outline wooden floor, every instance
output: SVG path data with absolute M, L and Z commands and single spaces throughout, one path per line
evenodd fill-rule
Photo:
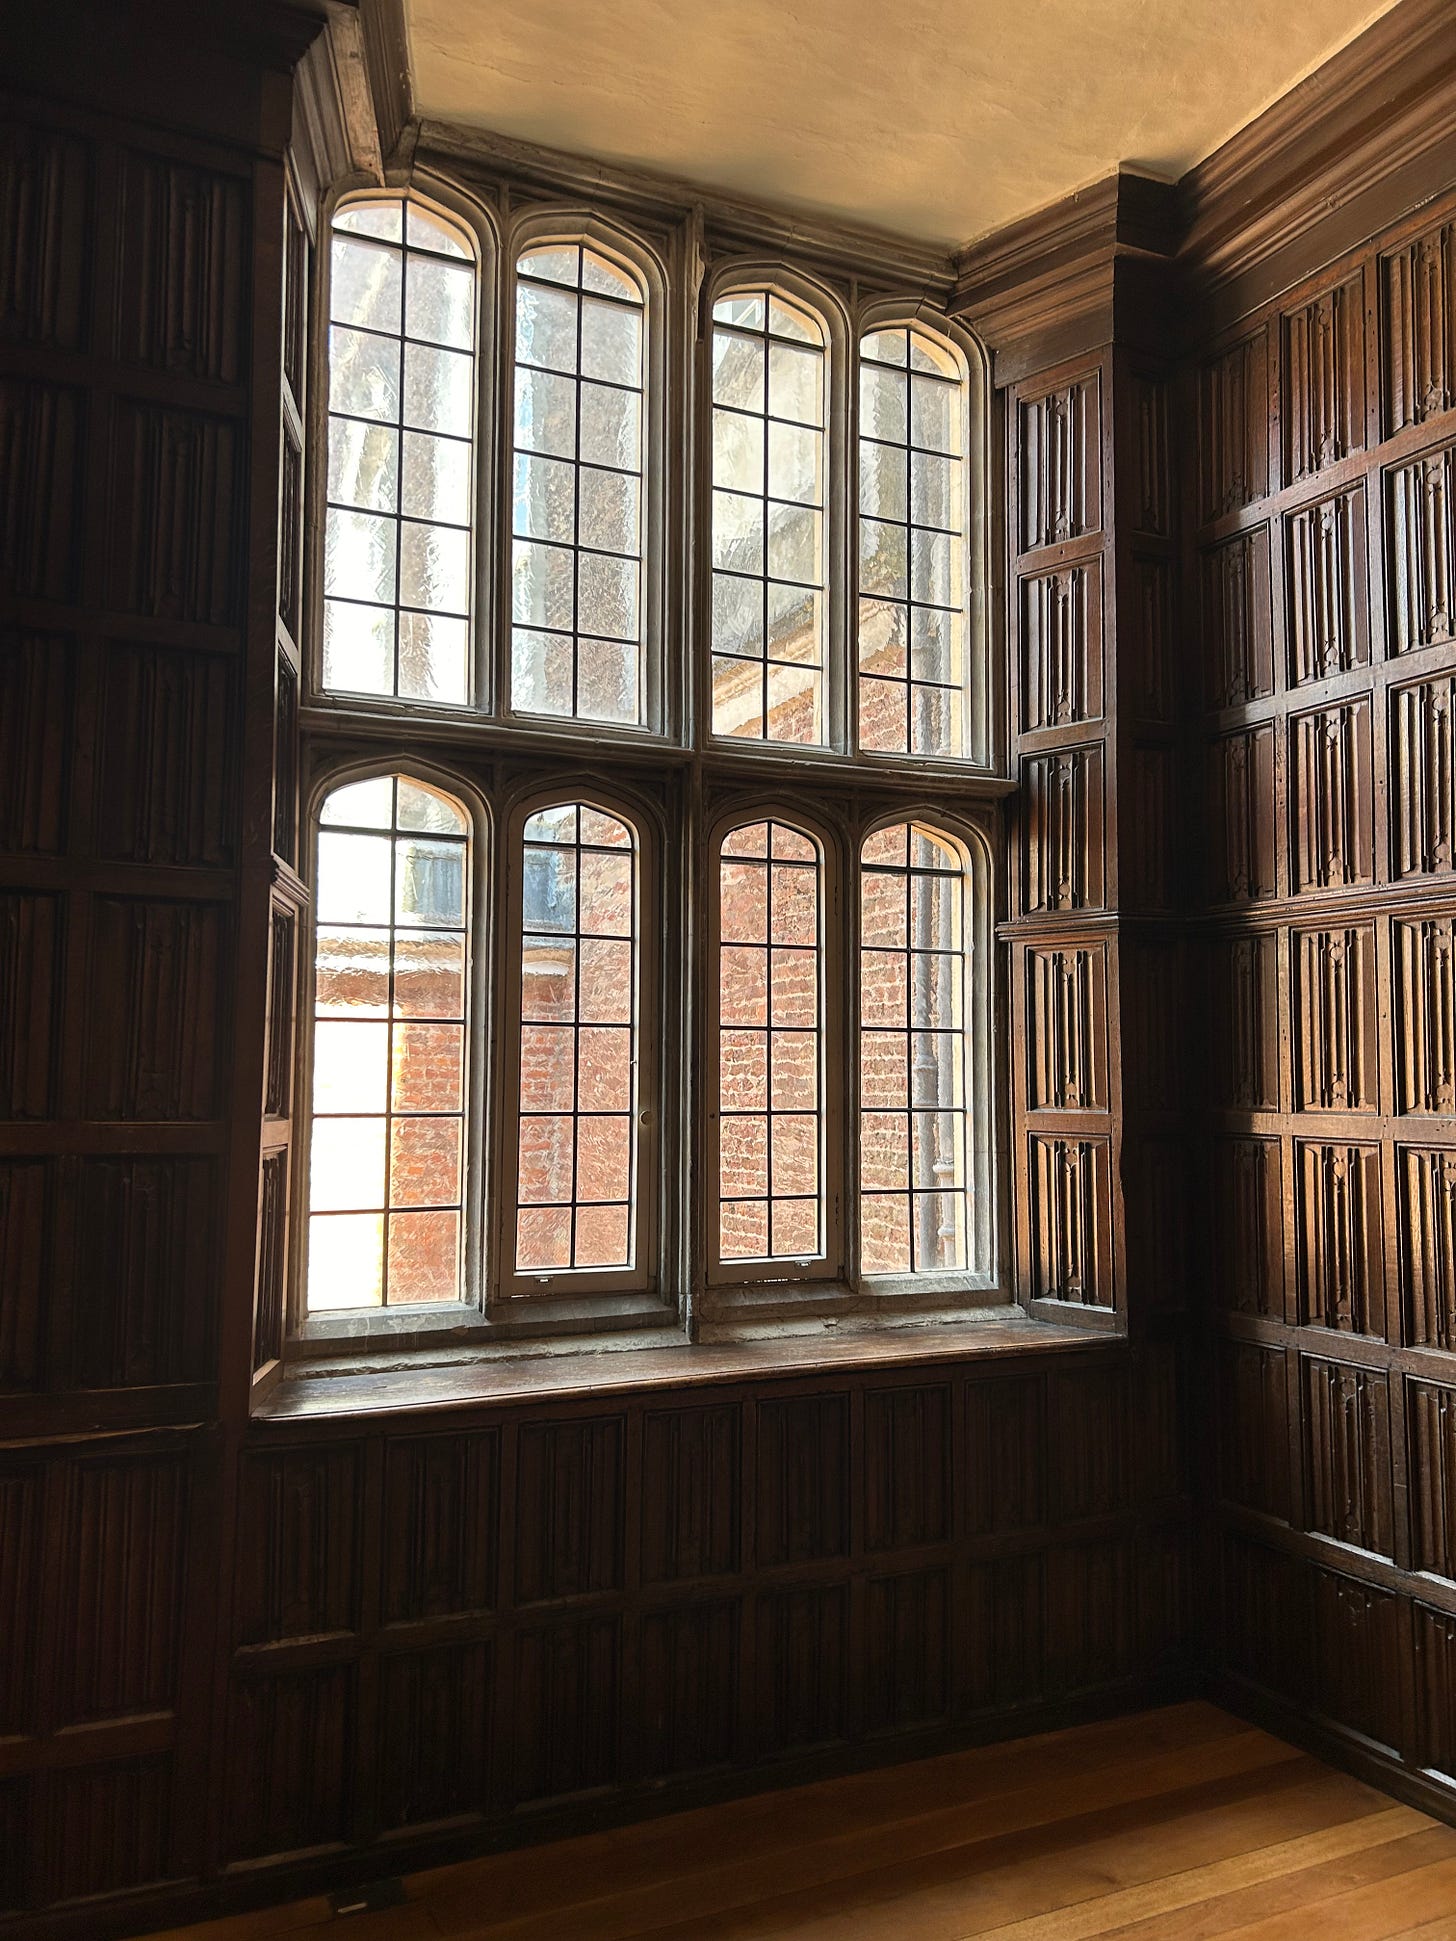
M 1258 1937 L 1258 1941 L 1353 1941 L 1354 1937 L 1456 1938 L 1456 1832 L 1212 1707 L 1196 1703 L 736 1802 L 545 1847 L 519 1850 L 410 1878 L 405 1906 L 334 1921 L 323 1899 L 174 1931 L 171 1941 L 394 1941 L 621 1941 L 625 1937 L 700 1941 L 789 1936 L 817 1941 L 1080 1941 L 1084 1937 Z

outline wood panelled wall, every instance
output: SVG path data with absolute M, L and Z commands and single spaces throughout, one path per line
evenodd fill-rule
M 1200 951 L 1209 1023 L 1205 1146 L 1213 1370 L 1217 1385 L 1216 1566 L 1221 1592 L 1220 1662 L 1236 1693 L 1268 1696 L 1353 1746 L 1456 1785 L 1456 833 L 1456 198 L 1449 195 L 1238 321 L 1201 349 L 1189 395 L 1198 433 L 1189 464 L 1190 581 L 1201 611 L 1201 756 L 1206 904 Z

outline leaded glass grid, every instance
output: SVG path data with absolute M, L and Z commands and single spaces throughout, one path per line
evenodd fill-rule
M 713 306 L 711 583 L 712 731 L 717 736 L 806 744 L 824 742 L 828 572 L 825 504 L 827 359 L 823 326 L 809 310 L 767 290 L 726 295 Z
M 878 830 L 862 846 L 860 892 L 860 1198 L 861 1264 L 865 1273 L 920 1273 L 966 1269 L 968 1262 L 968 1058 L 964 892 L 966 863 L 959 846 L 948 836 L 914 822 Z
M 817 844 L 805 834 L 778 821 L 759 821 L 729 832 L 721 844 L 719 896 L 719 1195 L 718 1256 L 721 1261 L 813 1257 L 823 1254 L 821 860 Z
M 331 238 L 327 502 L 325 533 L 322 685 L 329 690 L 449 704 L 467 703 L 471 685 L 477 268 L 473 246 L 465 229 L 408 198 L 376 198 L 339 207 Z
M 466 812 L 453 799 L 402 774 L 344 784 L 323 804 L 318 838 L 309 1199 L 308 1305 L 311 1311 L 445 1301 L 459 1299 L 463 1200 L 470 845 Z
M 633 725 L 645 720 L 643 565 L 644 295 L 635 274 L 584 244 L 534 246 L 517 261 L 513 467 L 511 700 L 518 712 Z
M 569 803 L 542 809 L 528 819 L 523 833 L 519 1105 L 514 1261 L 518 1274 L 543 1274 L 582 1268 L 629 1268 L 635 1263 L 637 1169 L 639 848 L 630 824 L 585 804 Z
M 963 754 L 967 639 L 965 564 L 965 457 L 968 407 L 966 379 L 952 347 L 918 327 L 870 331 L 860 344 L 858 673 L 860 747 L 888 753 L 957 757 Z

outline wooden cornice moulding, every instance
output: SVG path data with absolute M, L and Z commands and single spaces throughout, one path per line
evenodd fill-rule
M 1205 296 L 1237 280 L 1250 283 L 1242 309 L 1259 302 L 1456 180 L 1456 15 L 1451 0 L 1403 0 L 1182 178 L 1179 185 L 1183 236 L 1180 253 L 1194 291 Z M 1355 234 L 1333 234 L 1329 218 L 1349 208 Z
M 955 270 L 950 252 L 878 229 L 705 190 L 702 185 L 645 170 L 635 170 L 452 123 L 424 118 L 419 124 L 415 160 L 444 164 L 445 170 L 484 181 L 499 179 L 532 183 L 544 193 L 601 204 L 671 222 L 694 214 L 714 240 L 757 252 L 773 251 L 853 276 L 869 277 L 890 291 L 925 293 L 944 303 L 950 298 Z
M 1178 192 L 1172 183 L 1120 170 L 1096 184 L 1017 221 L 967 247 L 957 256 L 953 311 L 977 331 L 993 354 L 997 384 L 1003 384 L 1112 340 L 1125 287 L 1135 264 L 1158 275 L 1177 247 Z

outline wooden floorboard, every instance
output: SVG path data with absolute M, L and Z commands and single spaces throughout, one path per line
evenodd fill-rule
M 1195 1703 L 724 1804 L 546 1846 L 525 1848 L 410 1877 L 404 1906 L 335 1920 L 322 1898 L 173 1931 L 157 1941 L 772 1941 L 1146 1941 L 1242 1936 L 1252 1941 L 1456 1941 L 1456 1831 L 1211 1706 Z

